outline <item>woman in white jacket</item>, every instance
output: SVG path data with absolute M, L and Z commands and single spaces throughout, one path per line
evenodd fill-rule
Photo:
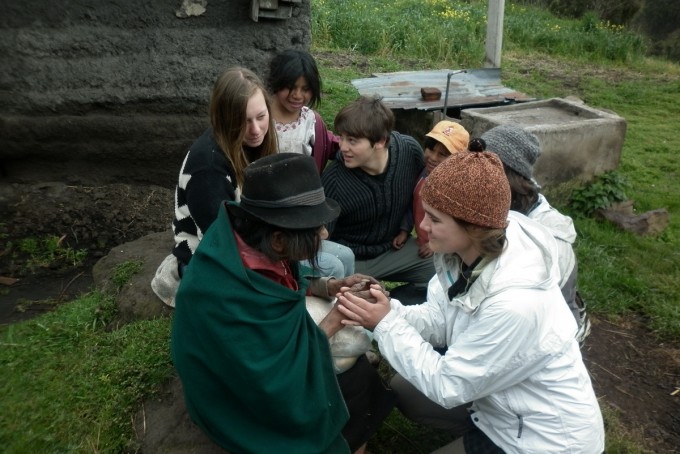
M 421 225 L 428 233 L 437 273 L 429 283 L 427 301 L 419 306 L 405 306 L 384 296 L 377 287 L 371 291 L 378 302 L 372 303 L 348 293 L 339 293 L 338 300 L 349 324 L 359 324 L 372 330 L 382 353 L 399 375 L 392 380 L 402 412 L 420 414 L 419 421 L 438 427 L 451 427 L 465 435 L 437 452 L 464 453 L 602 453 L 604 449 L 604 431 L 601 413 L 575 337 L 576 324 L 560 292 L 555 239 L 541 225 L 517 213 L 509 214 L 510 190 L 500 161 L 496 155 L 486 152 L 471 152 L 452 155 L 432 172 L 422 192 L 426 215 Z M 443 356 L 435 347 L 447 347 Z

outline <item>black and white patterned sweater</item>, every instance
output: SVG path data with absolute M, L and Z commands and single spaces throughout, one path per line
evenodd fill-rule
M 208 129 L 192 145 L 183 162 L 176 187 L 173 226 L 175 241 L 173 253 L 181 263 L 188 264 L 204 234 L 217 217 L 218 211 L 223 201 L 237 200 L 236 181 L 233 167 L 213 138 L 212 129 Z

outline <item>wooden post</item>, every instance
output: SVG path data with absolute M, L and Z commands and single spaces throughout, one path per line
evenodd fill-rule
M 505 0 L 489 0 L 487 19 L 487 32 L 485 50 L 485 56 L 484 67 L 501 68 L 501 56 L 503 32 L 504 10 L 504 6 Z

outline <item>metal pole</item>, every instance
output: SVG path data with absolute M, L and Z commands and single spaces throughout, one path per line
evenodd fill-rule
M 448 73 L 447 76 L 447 82 L 446 86 L 444 104 L 442 112 L 444 117 L 445 119 L 446 117 L 446 113 L 447 109 L 449 92 L 450 80 L 452 76 L 461 73 L 465 73 L 468 71 L 466 70 L 456 70 L 458 71 L 453 71 Z

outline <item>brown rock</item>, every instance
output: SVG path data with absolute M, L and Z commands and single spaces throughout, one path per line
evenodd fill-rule
M 632 201 L 631 204 L 625 204 L 605 209 L 599 211 L 599 215 L 603 218 L 613 223 L 625 231 L 629 231 L 643 236 L 652 235 L 657 235 L 663 231 L 668 225 L 669 221 L 669 212 L 664 208 L 652 210 L 639 215 L 632 214 Z
M 116 295 L 116 301 L 119 311 L 117 319 L 113 324 L 119 326 L 137 320 L 147 320 L 167 316 L 173 311 L 152 292 L 150 283 L 160 263 L 170 252 L 174 243 L 172 232 L 168 230 L 147 235 L 138 239 L 112 248 L 110 252 L 96 263 L 93 269 L 93 277 L 95 285 L 103 291 L 113 291 Z M 118 289 L 113 279 L 116 273 L 116 268 L 126 262 L 142 262 L 141 270 L 129 279 L 122 288 Z

